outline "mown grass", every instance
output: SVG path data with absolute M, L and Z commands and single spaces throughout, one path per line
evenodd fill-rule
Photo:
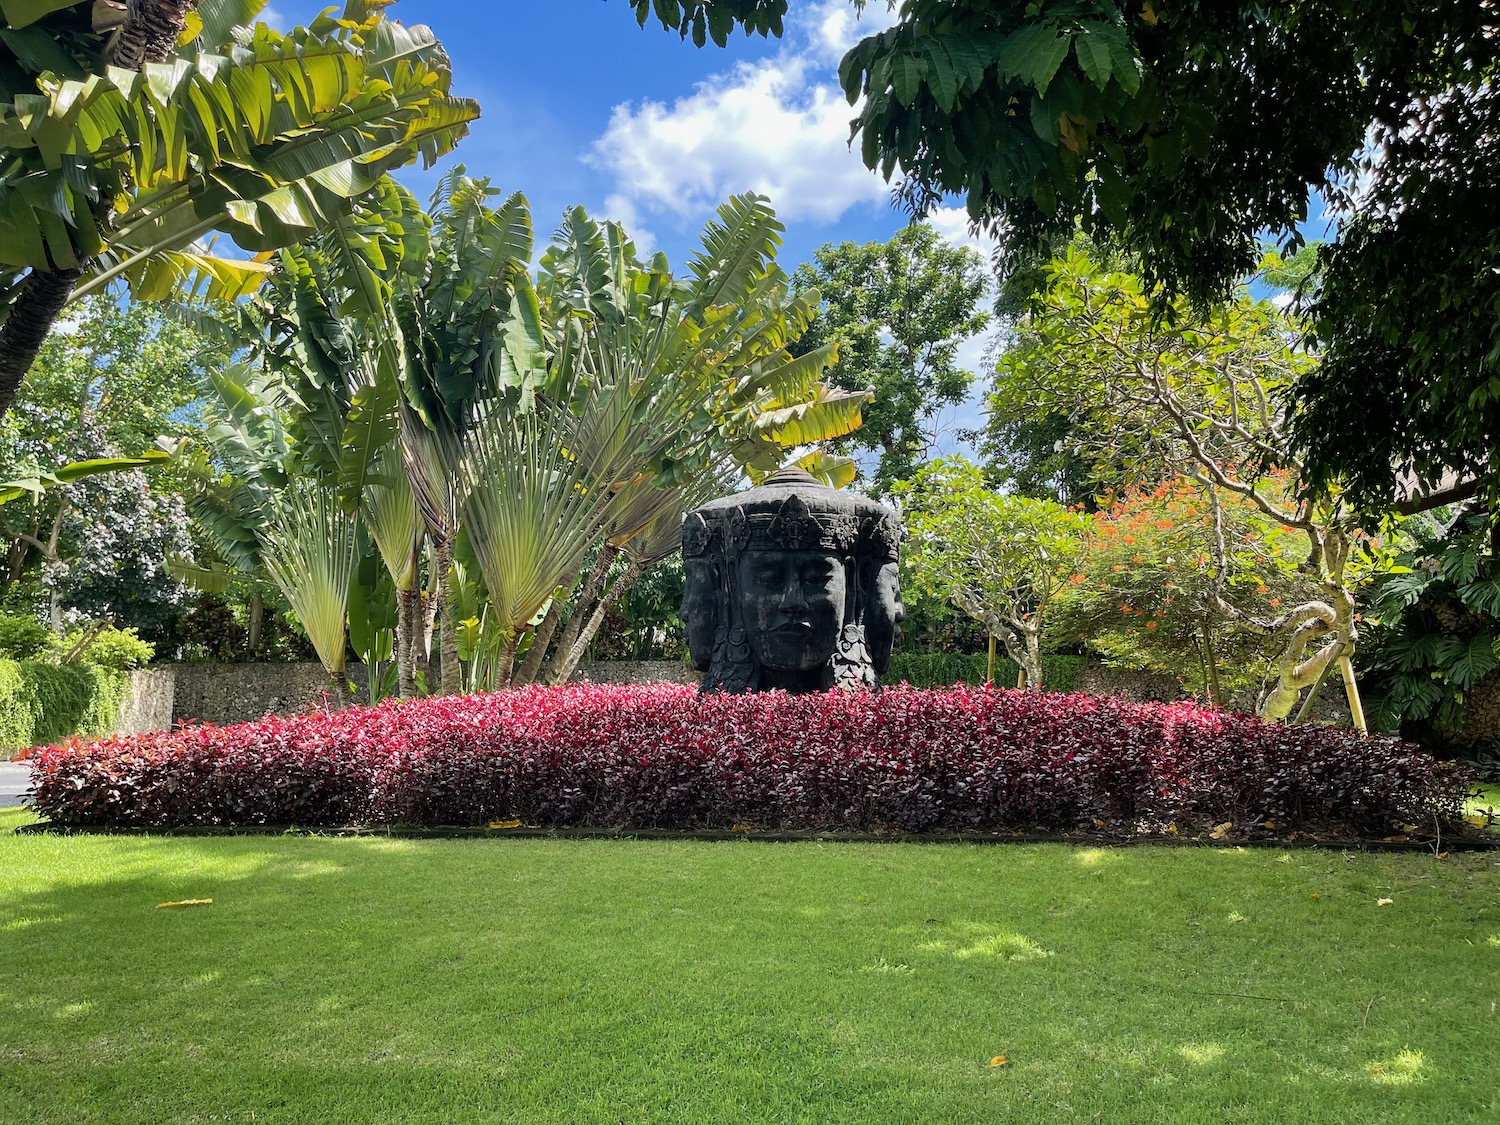
M 1260 850 L 661 842 L 9 836 L 22 812 L 0 815 L 0 1121 L 24 1122 L 862 1122 L 1421 1123 L 1500 1121 L 1500 853 L 1432 855 Z M 212 897 L 208 908 L 156 909 L 159 901 Z

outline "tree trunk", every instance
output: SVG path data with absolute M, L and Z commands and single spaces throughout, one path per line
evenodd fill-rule
M 1352 663 L 1349 646 L 1345 646 L 1338 658 L 1338 666 L 1344 682 L 1352 723 L 1355 729 L 1364 735 L 1368 733 L 1362 702 Z
M 414 656 L 415 674 L 424 677 L 429 692 L 434 691 L 431 664 L 432 645 L 435 629 L 437 612 L 440 601 L 441 583 L 436 562 L 435 546 L 426 591 L 420 590 L 420 628 L 414 635 Z
M 1033 627 L 1023 629 L 1025 644 L 1025 661 L 1023 665 L 1026 681 L 1026 690 L 1043 691 L 1043 674 L 1040 647 L 1040 630 Z
M 255 660 L 261 646 L 265 606 L 263 594 L 257 592 L 251 596 L 248 613 L 248 622 L 247 655 L 252 662 Z
M 516 671 L 513 681 L 513 686 L 521 686 L 535 682 L 541 669 L 547 650 L 561 620 L 562 598 L 554 598 L 552 603 L 540 626 L 535 630 L 531 646 L 520 668 Z
M 562 658 L 562 663 L 556 668 L 549 668 L 548 683 L 554 687 L 570 678 L 602 623 L 609 609 L 634 585 L 646 568 L 645 561 L 632 559 L 623 573 L 599 601 L 588 620 L 571 647 Z
M 82 268 L 60 270 L 32 270 L 20 284 L 14 303 L 0 330 L 0 418 L 5 417 L 38 353 L 82 273 Z
M 415 675 L 418 629 L 421 623 L 419 610 L 420 598 L 416 587 L 397 589 L 398 611 L 395 651 L 398 675 L 398 692 L 401 699 L 408 699 L 416 696 L 416 682 Z
M 619 549 L 604 543 L 594 566 L 574 603 L 573 613 L 556 642 L 553 655 L 541 675 L 542 682 L 555 685 L 564 681 L 571 675 L 576 662 L 563 668 L 603 587 L 614 558 L 620 553 Z
M 107 50 L 107 61 L 111 65 L 130 70 L 139 70 L 145 62 L 162 62 L 172 54 L 185 28 L 187 13 L 197 6 L 197 0 L 141 0 L 120 28 L 117 36 Z
M 437 543 L 434 562 L 438 569 L 440 582 L 439 591 L 440 604 L 438 608 L 440 628 L 440 694 L 460 694 L 463 689 L 463 674 L 458 652 L 453 608 L 457 600 L 454 585 L 451 540 Z
M 60 591 L 54 585 L 49 592 L 49 624 L 52 631 L 60 639 L 65 633 L 65 627 L 62 614 L 62 603 Z
M 7 414 L 29 370 L 83 272 L 83 265 L 53 270 L 32 269 L 20 285 L 10 312 L 0 329 L 0 420 Z M 146 62 L 161 62 L 173 54 L 189 13 L 198 0 L 144 0 L 133 8 L 105 54 L 108 64 L 129 70 L 139 70 Z
M 1203 643 L 1205 674 L 1205 685 L 1208 692 L 1211 705 L 1217 709 L 1224 710 L 1224 699 L 1217 666 L 1217 655 L 1213 646 L 1211 628 L 1208 622 L 1203 622 Z
M 496 665 L 495 684 L 497 688 L 503 688 L 509 686 L 512 672 L 514 667 L 514 661 L 521 634 L 517 629 L 507 638 L 497 659 Z
M 1303 622 L 1293 633 L 1277 662 L 1277 681 L 1260 705 L 1259 716 L 1269 721 L 1283 722 L 1290 714 L 1302 690 L 1315 682 L 1329 662 L 1336 657 L 1342 645 L 1336 637 L 1312 656 L 1304 660 L 1303 656 L 1311 642 L 1334 631 L 1322 616 L 1314 616 Z
M 333 709 L 341 710 L 349 706 L 353 693 L 353 687 L 344 668 L 340 668 L 330 673 L 331 697 L 329 701 Z

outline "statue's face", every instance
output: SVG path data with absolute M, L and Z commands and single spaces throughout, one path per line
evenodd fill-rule
M 704 558 L 684 559 L 685 587 L 679 614 L 684 623 L 687 642 L 693 666 L 700 671 L 707 671 L 712 661 L 714 641 L 719 612 L 719 592 L 711 564 Z
M 871 598 L 865 614 L 866 638 L 872 666 L 878 675 L 888 671 L 892 648 L 899 634 L 899 626 L 906 616 L 905 609 L 899 593 L 899 563 L 886 561 L 877 571 L 871 589 Z
M 827 663 L 835 650 L 844 622 L 846 575 L 841 558 L 820 551 L 785 551 L 747 550 L 739 559 L 738 582 L 743 621 L 751 651 L 763 666 L 782 671 L 809 671 Z

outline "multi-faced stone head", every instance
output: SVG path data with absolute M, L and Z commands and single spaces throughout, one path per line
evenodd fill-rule
M 800 470 L 782 470 L 754 489 L 710 503 L 687 515 L 682 529 L 686 587 L 681 612 L 694 665 L 705 673 L 704 690 L 737 692 L 778 688 L 799 693 L 838 687 L 873 687 L 887 666 L 903 613 L 897 579 L 898 520 L 890 510 L 870 499 L 830 489 Z

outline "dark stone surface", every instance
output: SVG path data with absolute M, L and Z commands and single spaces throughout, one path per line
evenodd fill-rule
M 778 689 L 798 693 L 838 688 L 872 688 L 886 669 L 905 609 L 900 601 L 897 559 L 901 530 L 897 514 L 874 500 L 826 487 L 801 470 L 782 470 L 754 489 L 708 503 L 684 517 L 683 546 L 686 588 L 681 610 L 693 665 L 704 673 L 702 690 L 734 693 Z

